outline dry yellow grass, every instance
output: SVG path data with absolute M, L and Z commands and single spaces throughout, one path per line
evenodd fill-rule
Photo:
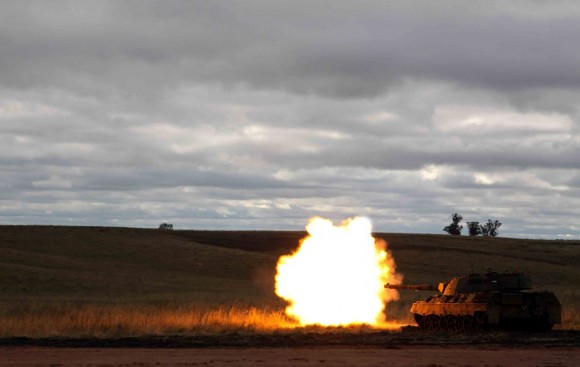
M 562 304 L 562 323 L 556 326 L 557 329 L 570 330 L 580 330 L 580 302 L 577 301 L 577 297 L 568 296 L 560 297 L 560 301 Z
M 391 303 L 387 308 L 387 322 L 381 326 L 357 325 L 331 328 L 318 326 L 301 327 L 292 319 L 286 316 L 283 308 L 237 304 L 217 306 L 191 303 L 131 303 L 109 304 L 62 302 L 46 302 L 10 303 L 3 302 L 0 306 L 0 337 L 28 337 L 35 338 L 58 337 L 90 337 L 101 338 L 158 335 L 192 335 L 240 332 L 282 332 L 299 329 L 314 332 L 361 332 L 382 329 L 398 329 L 402 326 L 414 323 L 406 303 Z M 568 304 L 563 307 L 562 324 L 556 326 L 557 329 L 580 330 L 580 304 Z
M 361 325 L 350 325 L 345 327 L 301 326 L 294 320 L 286 316 L 283 309 L 266 306 L 261 307 L 234 304 L 227 306 L 216 306 L 181 303 L 141 304 L 96 304 L 61 302 L 36 302 L 25 304 L 1 304 L 0 309 L 0 337 L 28 337 L 35 338 L 58 337 L 91 337 L 100 338 L 163 335 L 192 335 L 243 332 L 286 332 L 294 330 L 313 332 L 361 332 L 382 329 L 396 329 L 406 324 L 392 321 L 379 326 Z
M 117 337 L 151 335 L 190 335 L 204 333 L 215 333 L 249 331 L 269 331 L 297 326 L 292 320 L 286 317 L 283 310 L 263 307 L 235 305 L 216 307 L 202 306 L 194 304 L 78 304 L 66 302 L 62 303 L 47 302 L 49 303 L 32 303 L 24 305 L 12 304 L 3 304 L 0 310 L 0 337 Z

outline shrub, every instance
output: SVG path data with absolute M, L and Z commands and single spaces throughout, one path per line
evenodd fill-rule
M 477 236 L 482 234 L 482 233 L 479 222 L 475 221 L 476 222 L 467 222 L 467 227 L 469 232 L 469 236 Z
M 489 218 L 488 221 L 485 225 L 480 225 L 481 234 L 484 236 L 495 237 L 499 234 L 497 230 L 503 224 L 497 220 L 493 221 Z
M 457 213 L 453 213 L 455 214 L 452 214 L 452 223 L 449 225 L 443 228 L 443 232 L 444 231 L 452 235 L 461 235 L 461 231 L 463 227 L 459 225 L 459 224 L 463 218 L 462 216 Z

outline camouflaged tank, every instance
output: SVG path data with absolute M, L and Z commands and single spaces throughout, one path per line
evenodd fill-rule
M 506 273 L 488 272 L 484 274 L 471 274 L 467 276 L 456 277 L 445 283 L 440 283 L 438 287 L 431 284 L 409 285 L 385 285 L 385 288 L 403 290 L 437 291 L 440 293 L 427 298 L 425 301 L 419 301 L 412 304 L 411 312 L 420 328 L 431 331 L 474 331 L 495 327 L 524 330 L 548 330 L 561 322 L 561 305 L 554 293 L 549 291 L 533 292 L 528 290 L 532 288 L 532 283 L 529 277 L 522 273 Z

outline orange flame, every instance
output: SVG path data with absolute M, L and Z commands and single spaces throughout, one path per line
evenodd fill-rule
M 388 290 L 383 287 L 388 282 L 394 284 L 401 283 L 402 277 L 395 273 L 394 260 L 386 253 L 386 244 L 383 240 L 376 241 L 372 236 L 372 226 L 370 220 L 360 217 L 347 220 L 340 226 L 334 226 L 330 220 L 317 217 L 311 219 L 306 227 L 309 236 L 302 240 L 296 252 L 291 255 L 279 257 L 276 278 L 276 294 L 290 303 L 285 312 L 303 325 L 318 324 L 326 326 L 354 324 L 367 324 L 379 326 L 385 321 L 383 310 L 387 301 L 399 299 L 396 290 Z

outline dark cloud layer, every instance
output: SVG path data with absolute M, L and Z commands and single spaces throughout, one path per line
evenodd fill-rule
M 1 1 L 0 24 L 0 218 L 7 223 L 56 223 L 134 225 L 151 226 L 167 220 L 183 228 L 301 228 L 309 216 L 320 215 L 338 219 L 353 215 L 369 215 L 379 230 L 439 233 L 452 211 L 459 211 L 469 220 L 501 219 L 504 235 L 538 237 L 580 237 L 578 175 L 580 151 L 580 54 L 576 39 L 580 31 L 580 7 L 574 2 L 500 1 L 348 2 L 344 1 L 288 2 L 143 1 L 139 2 L 93 1 L 15 2 Z
M 575 36 L 580 32 L 579 9 L 571 3 L 552 5 L 561 8 L 560 15 L 528 14 L 540 5 L 534 2 L 520 2 L 517 9 L 507 9 L 503 2 L 472 2 L 468 5 L 457 2 L 352 2 L 347 5 L 335 2 L 261 2 L 225 3 L 210 1 L 178 2 L 56 2 L 3 3 L 2 66 L 4 84 L 20 87 L 64 85 L 87 91 L 106 93 L 113 84 L 120 92 L 165 87 L 194 82 L 208 82 L 228 85 L 240 83 L 259 88 L 344 97 L 373 97 L 408 77 L 455 82 L 464 85 L 511 91 L 533 88 L 559 87 L 576 88 L 580 82 L 580 54 Z

